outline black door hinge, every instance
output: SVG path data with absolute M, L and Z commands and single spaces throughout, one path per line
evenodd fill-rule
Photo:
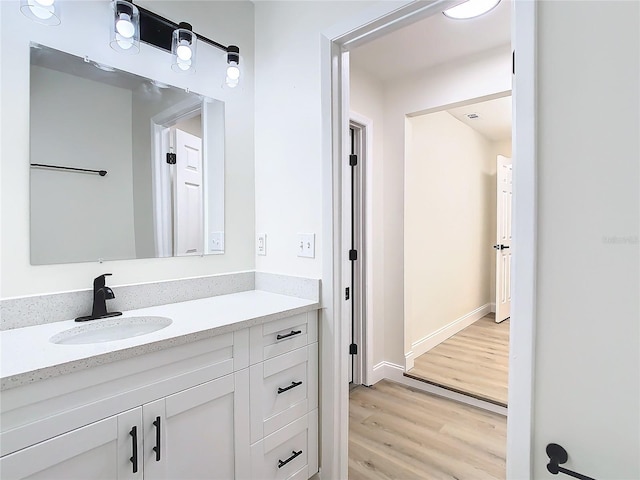
M 354 249 L 349 251 L 349 260 L 352 261 L 356 261 L 357 259 L 357 250 Z
M 357 155 L 353 154 L 349 155 L 349 165 L 352 166 L 356 166 L 357 164 Z
M 173 165 L 176 164 L 177 158 L 177 157 L 176 153 L 167 153 L 166 156 L 166 160 L 167 164 Z
M 345 300 L 349 300 L 350 298 L 350 289 L 347 287 L 345 290 Z
M 515 75 L 515 50 L 513 50 L 512 53 L 512 74 Z
M 354 355 L 358 354 L 357 353 L 357 345 L 355 344 L 351 344 L 349 348 L 349 354 Z

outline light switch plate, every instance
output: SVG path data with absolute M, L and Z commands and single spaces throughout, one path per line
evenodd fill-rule
M 210 252 L 224 252 L 224 232 L 210 232 Z
M 297 255 L 300 257 L 315 258 L 315 234 L 298 234 L 297 241 Z
M 256 245 L 256 254 L 262 256 L 266 256 L 267 252 L 266 247 L 267 249 L 266 242 L 267 235 L 263 233 L 259 233 L 257 236 Z

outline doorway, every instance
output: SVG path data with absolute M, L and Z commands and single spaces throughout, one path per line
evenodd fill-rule
M 520 75 L 514 78 L 514 116 L 518 125 L 514 142 L 520 166 L 514 168 L 514 186 L 518 193 L 514 200 L 514 211 L 518 212 L 514 226 L 514 238 L 518 239 L 518 255 L 514 257 L 513 271 L 514 281 L 519 286 L 514 292 L 512 317 L 517 314 L 519 328 L 511 328 L 512 341 L 519 349 L 518 361 L 511 362 L 510 399 L 510 411 L 518 413 L 509 422 L 510 437 L 507 470 L 509 477 L 525 477 L 530 470 L 530 460 L 528 454 L 530 450 L 532 377 L 533 316 L 535 244 L 535 188 L 534 99 L 533 77 L 534 67 L 534 6 L 527 2 L 514 6 L 514 42 L 518 47 L 519 54 L 514 64 Z M 440 1 L 427 5 L 412 5 L 394 12 L 374 22 L 362 21 L 358 24 L 351 25 L 340 34 L 328 36 L 326 53 L 332 57 L 333 73 L 332 98 L 336 99 L 333 120 L 334 133 L 333 170 L 339 172 L 347 149 L 345 140 L 348 132 L 348 54 L 345 50 L 364 43 L 366 36 L 379 35 L 383 28 L 394 29 L 404 22 L 413 22 L 418 18 L 440 13 L 442 6 L 451 2 Z M 333 283 L 333 312 L 342 312 L 341 298 L 350 276 L 345 274 L 337 277 L 344 280 Z M 329 419 L 323 426 L 323 431 L 331 437 L 346 440 L 345 424 Z M 339 327 L 334 350 L 348 352 L 348 327 L 337 318 Z M 344 223 L 341 215 L 335 216 L 328 210 L 324 210 L 332 218 L 333 232 L 342 232 Z M 333 234 L 333 252 L 341 251 L 342 234 Z M 346 381 L 341 385 L 335 384 L 342 402 L 347 397 Z M 346 462 L 333 463 L 333 459 L 324 465 L 333 465 L 345 474 Z M 332 175 L 334 185 L 342 185 L 341 174 Z M 382 367 L 394 370 L 397 364 L 384 360 Z M 331 456 L 335 448 L 328 445 L 327 455 Z M 345 445 L 341 442 L 339 452 L 345 452 Z M 334 193 L 342 189 L 333 187 Z M 337 427 L 340 433 L 332 434 Z M 346 361 L 338 358 L 337 363 Z

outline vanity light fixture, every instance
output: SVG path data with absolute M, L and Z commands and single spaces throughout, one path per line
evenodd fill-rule
M 171 69 L 180 73 L 194 73 L 196 65 L 196 53 L 198 41 L 203 42 L 227 53 L 227 85 L 235 87 L 239 83 L 240 73 L 240 61 L 239 48 L 233 45 L 225 46 L 193 31 L 192 26 L 185 22 L 177 23 L 140 6 L 135 6 L 132 2 L 124 0 L 113 0 L 114 12 L 112 31 L 112 46 L 115 50 L 125 53 L 136 53 L 139 49 L 139 41 L 148 44 L 170 53 L 172 57 Z
M 191 25 L 185 22 L 181 22 L 178 28 L 173 31 L 172 38 L 172 63 L 171 68 L 175 71 L 182 73 L 191 73 L 195 72 L 196 49 L 197 43 L 197 36 L 193 33 Z
M 112 3 L 112 20 L 110 46 L 115 50 L 121 53 L 132 54 L 138 53 L 140 49 L 140 16 L 138 8 L 130 2 L 123 0 L 114 0 Z
M 59 6 L 54 0 L 21 0 L 20 5 L 20 10 L 25 16 L 38 23 L 51 26 L 55 26 L 61 24 Z
M 483 15 L 496 7 L 500 2 L 500 0 L 467 0 L 467 1 L 456 6 L 443 11 L 443 14 L 448 17 L 454 19 L 471 19 Z
M 240 70 L 239 65 L 240 61 L 239 54 L 239 48 L 235 46 L 229 46 L 227 52 L 227 64 L 228 64 L 225 84 L 231 88 L 235 88 L 239 84 L 240 74 Z

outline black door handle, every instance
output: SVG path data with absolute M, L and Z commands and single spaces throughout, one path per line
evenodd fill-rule
M 155 422 L 154 420 L 153 424 L 156 428 L 156 446 L 152 448 L 154 449 L 152 450 L 156 452 L 156 461 L 160 461 L 161 457 L 161 417 L 157 416 Z
M 134 425 L 129 433 L 132 438 L 132 457 L 130 457 L 130 460 L 133 465 L 133 473 L 137 473 L 138 469 L 138 460 L 137 437 L 137 427 Z
M 593 478 L 565 468 L 560 466 L 568 461 L 568 453 L 563 447 L 557 444 L 552 443 L 547 445 L 546 452 L 549 458 L 549 462 L 547 465 L 547 469 L 551 474 L 555 475 L 559 473 L 563 473 L 566 475 L 582 480 L 595 480 Z
M 494 249 L 499 250 L 509 249 L 511 247 L 501 244 L 497 244 L 493 246 Z

